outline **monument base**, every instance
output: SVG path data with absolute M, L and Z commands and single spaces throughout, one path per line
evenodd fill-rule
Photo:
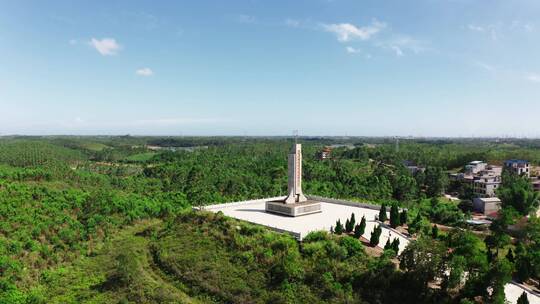
M 303 202 L 291 204 L 286 204 L 282 201 L 267 201 L 265 207 L 266 212 L 274 213 L 288 216 L 293 217 L 323 212 L 322 211 L 320 202 L 308 200 Z

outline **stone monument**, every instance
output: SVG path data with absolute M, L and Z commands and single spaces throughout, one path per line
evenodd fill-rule
M 304 215 L 321 212 L 321 206 L 320 202 L 308 200 L 302 191 L 302 159 L 301 144 L 295 143 L 288 157 L 288 196 L 282 201 L 270 201 L 266 202 L 266 211 L 268 212 L 281 214 L 294 217 Z

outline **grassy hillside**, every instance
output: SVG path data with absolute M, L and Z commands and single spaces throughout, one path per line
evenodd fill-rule
M 142 221 L 124 230 L 89 257 L 82 257 L 75 261 L 71 265 L 44 272 L 41 277 L 40 284 L 32 289 L 31 293 L 35 302 L 52 303 L 149 303 L 202 303 L 202 302 L 187 296 L 175 282 L 169 280 L 153 263 L 149 248 L 150 236 L 144 232 L 149 232 L 161 223 L 158 219 L 151 221 Z

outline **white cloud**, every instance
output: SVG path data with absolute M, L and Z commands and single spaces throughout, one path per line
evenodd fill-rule
M 239 14 L 237 18 L 237 21 L 241 23 L 254 23 L 256 22 L 256 18 L 253 16 L 243 14 Z
M 150 68 L 146 67 L 145 68 L 141 68 L 136 70 L 136 74 L 140 76 L 152 76 L 154 74 L 153 72 Z
M 533 23 L 521 21 L 522 20 L 514 20 L 511 25 L 510 28 L 516 30 L 520 30 L 526 32 L 530 32 L 528 33 L 535 31 L 535 26 Z
M 344 49 L 346 49 L 347 53 L 352 54 L 362 53 L 360 49 L 349 46 L 348 46 Z
M 479 32 L 485 32 L 485 28 L 484 27 L 472 24 L 469 24 L 467 27 L 469 30 Z
M 540 83 L 540 74 L 532 73 L 530 74 L 525 78 L 529 81 L 536 83 Z
M 300 21 L 295 19 L 286 19 L 285 21 L 285 25 L 289 26 L 290 27 L 299 27 L 300 25 Z
M 362 27 L 358 27 L 354 25 L 349 23 L 329 24 L 322 24 L 322 27 L 325 31 L 333 33 L 337 36 L 338 41 L 345 42 L 356 39 L 365 40 L 369 39 L 385 28 L 387 24 L 374 20 L 371 25 L 366 26 Z
M 70 41 L 69 39 L 69 44 L 71 45 L 75 45 L 79 42 L 75 39 L 71 39 Z
M 474 63 L 477 66 L 489 72 L 496 72 L 497 68 L 495 66 L 482 62 L 478 61 Z
M 115 39 L 111 38 L 104 38 L 100 40 L 93 38 L 92 38 L 90 42 L 90 45 L 96 49 L 101 55 L 105 56 L 116 55 L 121 48 L 121 45 L 117 43 Z
M 466 27 L 471 31 L 476 32 L 482 34 L 489 35 L 492 41 L 497 41 L 499 38 L 499 33 L 508 30 L 509 27 L 501 23 L 497 23 L 499 24 L 481 25 L 470 24 Z
M 376 46 L 381 47 L 379 48 L 390 50 L 395 53 L 395 55 L 399 57 L 404 56 L 407 52 L 411 52 L 415 54 L 421 53 L 429 49 L 428 45 L 425 41 L 417 40 L 407 36 L 397 36 L 385 41 L 380 41 L 376 43 Z
M 404 56 L 404 54 L 400 47 L 393 45 L 389 47 L 395 52 L 396 56 L 400 57 Z

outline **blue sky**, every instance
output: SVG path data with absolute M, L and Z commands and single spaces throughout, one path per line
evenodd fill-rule
M 297 129 L 303 135 L 521 136 L 540 137 L 540 1 L 534 0 L 387 0 L 164 1 L 0 1 L 0 134 L 127 134 L 154 135 L 286 135 Z

